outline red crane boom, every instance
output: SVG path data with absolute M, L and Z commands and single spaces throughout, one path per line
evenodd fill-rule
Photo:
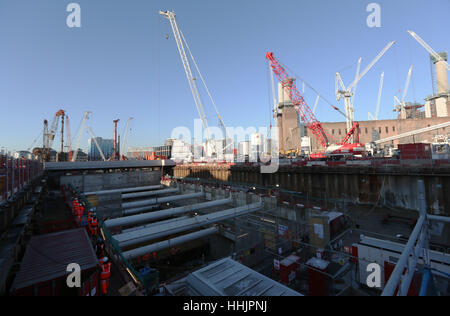
M 299 115 L 301 119 L 311 131 L 316 139 L 319 141 L 323 148 L 327 148 L 329 145 L 329 137 L 323 128 L 321 124 L 317 119 L 298 90 L 294 82 L 290 78 L 283 66 L 275 59 L 272 52 L 267 52 L 266 57 L 269 61 L 273 71 L 276 76 L 283 86 L 284 89 L 287 93 Z

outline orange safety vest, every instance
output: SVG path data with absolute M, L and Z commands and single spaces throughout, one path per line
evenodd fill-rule
M 93 212 L 89 211 L 88 214 L 88 221 L 89 225 L 90 225 L 93 219 L 93 217 L 91 217 L 95 214 Z
M 101 266 L 101 271 L 100 278 L 103 280 L 110 278 L 111 274 L 111 263 L 109 262 L 105 264 L 102 260 L 100 264 Z

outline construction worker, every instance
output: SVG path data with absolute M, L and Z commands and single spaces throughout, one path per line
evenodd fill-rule
M 103 239 L 99 237 L 96 244 L 95 248 L 96 252 L 98 258 L 101 258 L 105 256 L 105 246 L 104 241 Z
M 84 212 L 84 208 L 83 204 L 79 204 L 78 208 L 77 206 L 76 216 L 77 214 L 77 219 L 80 225 L 81 225 L 82 217 Z
M 108 257 L 104 257 L 100 260 L 101 272 L 100 276 L 101 284 L 101 288 L 103 295 L 107 295 L 109 286 L 109 279 L 111 275 L 111 264 L 109 261 Z
M 88 211 L 88 223 L 89 227 L 92 221 L 92 217 L 94 216 L 94 212 L 90 209 Z
M 98 221 L 96 216 L 93 216 L 91 222 L 90 226 L 90 230 L 91 236 L 96 237 L 98 232 Z
M 78 208 L 78 200 L 75 198 L 72 203 L 72 215 L 75 216 Z

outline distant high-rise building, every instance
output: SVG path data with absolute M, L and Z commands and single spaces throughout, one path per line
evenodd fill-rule
M 114 140 L 112 139 L 104 139 L 101 137 L 95 137 L 96 140 L 104 155 L 106 159 L 108 159 L 113 155 L 114 149 Z M 89 160 L 94 161 L 98 160 L 96 161 L 102 160 L 102 157 L 97 147 L 93 138 L 89 138 L 88 141 L 88 152 Z

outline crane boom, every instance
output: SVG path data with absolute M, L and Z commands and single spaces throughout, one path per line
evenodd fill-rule
M 48 144 L 48 149 L 51 149 L 56 135 L 56 131 L 58 130 L 59 124 L 59 119 L 61 116 L 64 117 L 65 113 L 63 110 L 60 110 L 56 112 L 51 125 L 50 124 L 50 129 L 48 133 L 48 141 L 47 146 Z
M 86 121 L 89 117 L 89 114 L 92 112 L 86 111 L 85 110 L 84 114 L 77 136 L 75 144 L 76 145 L 72 148 L 74 149 L 74 153 L 72 159 L 73 162 L 76 161 L 79 147 L 80 146 L 81 138 L 84 128 L 85 123 Z
M 120 160 L 124 160 L 122 158 L 127 149 L 126 145 L 129 128 L 129 125 L 130 121 L 134 118 L 130 117 L 127 121 L 125 128 L 124 135 L 122 141 L 122 143 L 120 151 L 121 155 L 120 156 Z
M 181 32 L 179 28 L 175 17 L 175 13 L 171 11 L 160 11 L 159 14 L 168 19 L 170 23 L 181 59 L 186 75 L 191 92 L 193 96 L 197 111 L 202 122 L 203 128 L 205 130 L 205 134 L 209 133 L 209 128 L 206 115 L 204 109 L 198 90 L 196 83 L 196 79 L 193 75 L 183 42 Z M 207 134 L 207 139 L 209 138 Z
M 106 159 L 101 148 L 98 143 L 95 135 L 90 126 L 87 127 L 87 128 L 100 154 L 104 162 L 105 160 L 106 162 Z
M 272 52 L 267 52 L 266 57 L 269 61 L 273 71 L 276 76 L 283 86 L 288 95 L 291 100 L 301 119 L 312 132 L 314 136 L 319 142 L 323 148 L 327 148 L 329 144 L 329 138 L 321 124 L 316 118 L 314 114 L 311 110 L 298 90 L 294 82 L 291 82 L 290 78 L 287 73 L 283 66 L 276 60 Z
M 378 120 L 379 110 L 380 110 L 381 98 L 383 86 L 384 78 L 384 71 L 381 75 L 380 79 L 378 95 L 376 108 L 375 119 L 376 120 Z
M 392 41 L 388 43 L 383 49 L 374 59 L 363 71 L 355 81 L 353 81 L 347 89 L 350 90 L 364 77 L 367 73 L 378 61 L 391 47 L 395 42 L 396 41 Z
M 442 61 L 445 63 L 447 70 L 450 70 L 450 65 L 436 52 L 418 35 L 414 32 L 409 30 L 407 31 L 423 48 L 424 46 L 425 50 L 437 60 L 435 61 Z
M 403 104 L 404 102 L 406 97 L 410 82 L 412 72 L 413 68 L 413 65 L 411 65 L 408 72 L 407 77 L 405 84 L 405 87 L 403 93 L 402 98 L 401 100 Z

